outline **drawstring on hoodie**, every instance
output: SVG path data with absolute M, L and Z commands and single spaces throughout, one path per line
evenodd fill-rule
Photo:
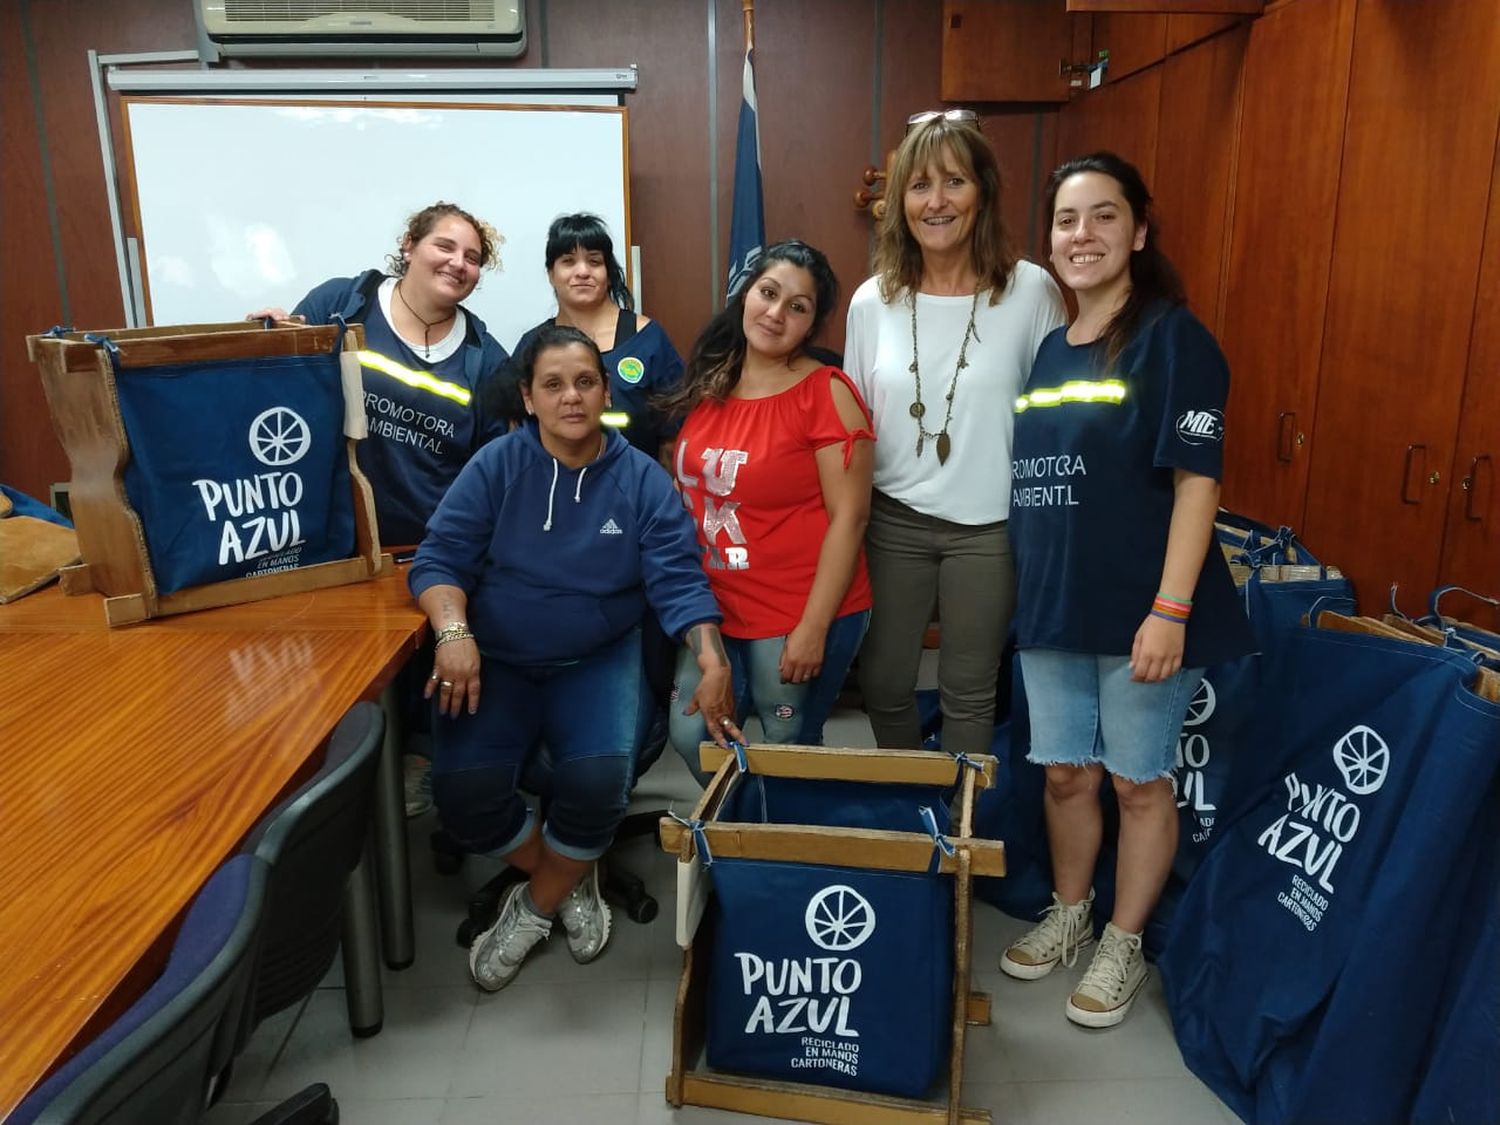
M 549 491 L 547 516 L 543 526 L 543 531 L 550 531 L 552 526 L 554 496 L 560 468 L 558 460 L 553 457 L 553 472 L 551 485 Z M 580 469 L 578 478 L 576 483 L 574 499 L 575 503 L 581 503 L 581 487 L 589 465 L 585 465 Z
M 549 532 L 552 526 L 553 500 L 559 472 L 559 462 L 553 457 L 553 468 L 552 481 L 549 491 L 547 516 L 543 526 L 544 532 Z

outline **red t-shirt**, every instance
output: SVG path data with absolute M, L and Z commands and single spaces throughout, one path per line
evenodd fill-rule
M 787 635 L 800 620 L 814 579 L 820 550 L 829 525 L 816 464 L 816 450 L 841 443 L 847 467 L 857 438 L 874 440 L 864 402 L 846 373 L 825 365 L 790 388 L 770 397 L 701 402 L 688 416 L 679 433 L 675 457 L 676 475 L 684 501 L 694 519 L 705 572 L 724 616 L 723 633 L 745 640 Z M 837 616 L 868 609 L 872 598 L 862 547 L 854 574 Z M 867 419 L 865 427 L 850 432 L 838 415 L 830 387 L 836 378 L 849 388 Z

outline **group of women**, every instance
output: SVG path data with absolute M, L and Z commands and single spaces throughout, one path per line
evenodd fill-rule
M 699 742 L 731 743 L 752 713 L 770 742 L 815 743 L 853 662 L 879 746 L 921 745 L 914 695 L 923 637 L 936 613 L 944 747 L 979 752 L 991 744 L 1000 653 L 1013 626 L 1031 718 L 1031 760 L 1043 766 L 1056 892 L 1039 924 L 1004 952 L 1001 968 L 1016 979 L 1039 979 L 1094 942 L 1091 883 L 1103 833 L 1097 791 L 1108 772 L 1121 810 L 1116 905 L 1065 1013 L 1087 1027 L 1122 1021 L 1146 976 L 1139 937 L 1172 863 L 1177 819 L 1170 779 L 1184 713 L 1206 665 L 1251 648 L 1213 532 L 1228 373 L 1214 340 L 1186 309 L 1138 171 L 1109 152 L 1064 163 L 1047 184 L 1051 266 L 1078 306 L 1071 324 L 1053 277 L 1009 249 L 997 159 L 970 110 L 916 114 L 890 166 L 891 205 L 878 227 L 874 272 L 849 303 L 844 368 L 822 363 L 811 343 L 838 304 L 838 284 L 824 255 L 797 239 L 767 246 L 749 279 L 701 332 L 684 365 L 658 324 L 634 313 L 608 233 L 593 216 L 563 216 L 550 230 L 545 260 L 559 311 L 525 335 L 509 364 L 462 304 L 495 251 L 492 231 L 446 203 L 418 214 L 402 237 L 392 273 L 321 285 L 297 310 L 315 320 L 337 311 L 367 324 L 366 399 L 442 397 L 469 410 L 448 461 L 384 467 L 427 512 L 409 583 L 434 630 L 434 793 L 445 827 L 465 848 L 502 857 L 528 873 L 469 952 L 472 978 L 486 990 L 505 986 L 559 918 L 575 960 L 597 957 L 610 934 L 596 866 L 623 815 L 656 705 L 647 639 L 659 630 L 679 649 L 667 713 L 671 740 L 696 773 Z M 545 819 L 530 812 L 519 791 L 540 742 L 553 770 Z M 381 504 L 389 504 L 378 448 L 368 452 Z

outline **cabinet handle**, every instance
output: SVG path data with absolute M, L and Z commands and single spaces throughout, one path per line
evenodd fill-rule
M 1296 427 L 1296 412 L 1284 411 L 1278 414 L 1278 428 L 1276 442 L 1276 459 L 1280 462 L 1286 464 L 1292 463 L 1293 455 L 1294 436 Z
M 1403 504 L 1416 505 L 1420 503 L 1420 497 L 1412 498 L 1408 493 L 1408 485 L 1411 475 L 1411 470 L 1414 452 L 1420 450 L 1423 456 L 1422 458 L 1425 466 L 1425 444 L 1415 443 L 1408 445 L 1406 451 L 1401 484 L 1401 500 Z
M 1466 492 L 1464 507 L 1464 518 L 1469 521 L 1480 522 L 1482 517 L 1474 514 L 1473 510 L 1479 464 L 1484 463 L 1490 463 L 1491 459 L 1489 454 L 1481 454 L 1472 458 L 1467 475 L 1461 482 L 1461 486 Z

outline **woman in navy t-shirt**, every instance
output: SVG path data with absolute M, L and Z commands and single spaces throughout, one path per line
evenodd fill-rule
M 621 431 L 632 445 L 668 465 L 676 427 L 653 405 L 652 399 L 675 390 L 683 377 L 683 361 L 660 323 L 634 311 L 631 294 L 606 224 L 596 215 L 581 213 L 561 216 L 549 226 L 544 262 L 558 305 L 557 314 L 524 333 L 513 352 L 519 356 L 542 329 L 555 324 L 577 326 L 599 346 L 605 362 L 613 405 L 604 423 Z M 513 386 L 506 386 L 506 394 L 517 394 Z
M 1171 778 L 1185 712 L 1207 666 L 1247 652 L 1254 647 L 1226 565 L 1215 541 L 1228 369 L 1213 337 L 1185 307 L 1179 276 L 1157 246 L 1149 194 L 1136 168 L 1110 152 L 1070 160 L 1052 174 L 1047 193 L 1053 267 L 1078 300 L 1078 317 L 1044 339 L 1016 410 L 1010 523 L 1018 573 L 1017 637 L 1031 725 L 1030 760 L 1046 767 L 1045 807 L 1054 875 L 1054 900 L 1040 924 L 1005 951 L 1000 968 L 1017 979 L 1039 979 L 1093 940 L 1091 884 L 1103 834 L 1098 789 L 1107 771 L 1118 799 L 1120 818 L 1115 908 L 1090 965 L 1066 1004 L 1067 1018 L 1086 1027 L 1110 1027 L 1123 1020 L 1147 975 L 1140 936 L 1168 875 L 1177 845 L 1177 812 Z

